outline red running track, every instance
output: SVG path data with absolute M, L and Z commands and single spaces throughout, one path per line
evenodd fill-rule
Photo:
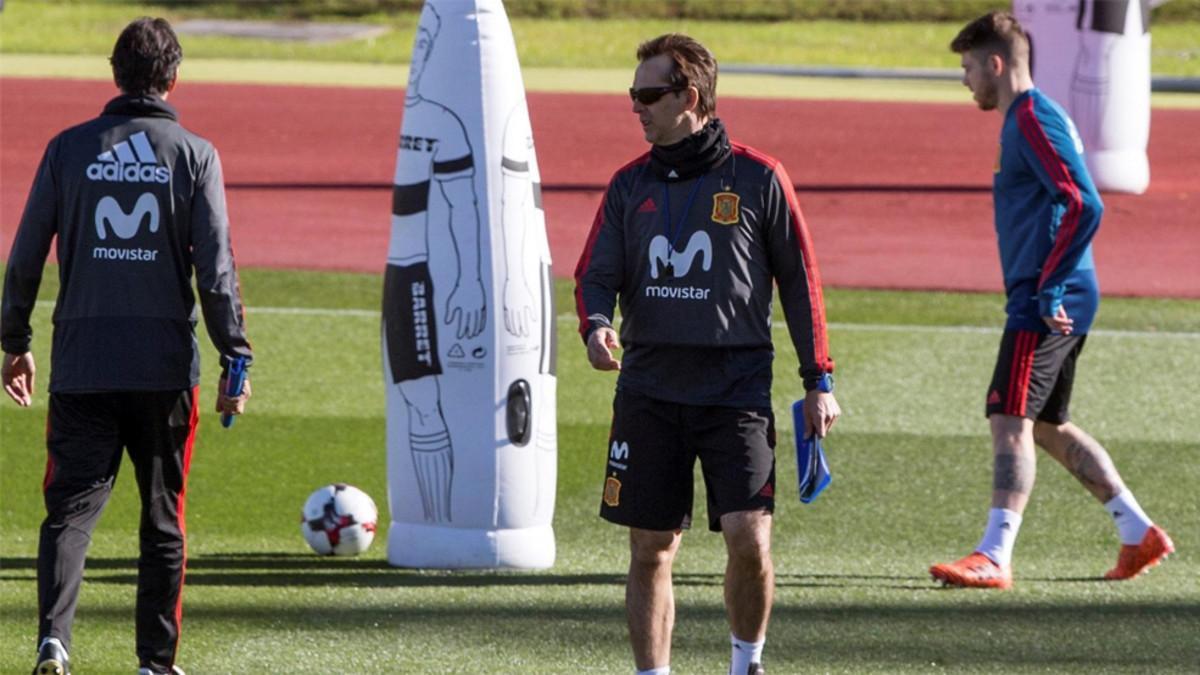
M 1000 274 L 991 219 L 990 183 L 1000 116 L 974 110 L 964 89 L 962 105 L 741 99 L 721 98 L 719 111 L 735 138 L 781 158 L 798 187 L 801 204 L 815 240 L 823 277 L 830 286 L 959 290 L 1000 290 Z M 239 265 L 381 272 L 390 228 L 390 186 L 404 93 L 402 89 L 315 87 L 183 83 L 170 100 L 180 109 L 183 125 L 215 142 L 223 158 Z M 1110 294 L 1200 298 L 1200 111 L 1155 109 L 1151 144 L 1152 186 L 1145 196 L 1105 195 L 1107 213 L 1095 246 L 1103 291 Z M 529 94 L 529 103 L 545 188 L 544 201 L 556 273 L 571 275 L 607 179 L 615 169 L 647 148 L 623 95 Z M 47 141 L 57 130 L 92 117 L 115 92 L 111 84 L 89 81 L 0 78 L 0 248 L 6 257 L 34 170 Z

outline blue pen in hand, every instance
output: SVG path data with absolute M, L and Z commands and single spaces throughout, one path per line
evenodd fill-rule
M 246 377 L 246 361 L 245 357 L 239 356 L 232 361 L 229 367 L 227 377 L 225 395 L 230 398 L 241 396 Z M 221 422 L 224 428 L 229 428 L 233 426 L 235 419 L 233 415 L 224 412 L 221 417 Z

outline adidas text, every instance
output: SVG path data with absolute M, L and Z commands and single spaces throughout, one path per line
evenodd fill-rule
M 89 180 L 111 182 L 149 183 L 151 182 L 165 184 L 170 181 L 170 171 L 168 167 L 150 164 L 106 162 L 94 162 L 87 167 L 86 175 Z

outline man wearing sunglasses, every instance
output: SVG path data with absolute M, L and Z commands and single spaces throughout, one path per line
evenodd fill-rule
M 618 170 L 609 184 L 576 270 L 579 327 L 593 368 L 619 372 L 600 516 L 630 529 L 631 559 L 626 592 L 627 618 L 638 673 L 668 674 L 674 611 L 671 571 L 683 530 L 690 527 L 694 463 L 699 458 L 705 482 L 709 529 L 723 533 L 728 555 L 724 595 L 733 644 L 730 674 L 759 674 L 774 585 L 770 540 L 775 487 L 774 457 L 775 431 L 770 398 L 773 352 L 770 321 L 773 287 L 777 283 L 805 388 L 806 433 L 823 436 L 841 413 L 832 393 L 833 360 L 829 357 L 821 286 L 811 241 L 789 178 L 778 160 L 730 140 L 715 113 L 716 61 L 708 50 L 687 35 L 667 34 L 641 44 L 630 97 L 650 151 Z M 612 320 L 619 301 L 622 318 L 619 337 Z

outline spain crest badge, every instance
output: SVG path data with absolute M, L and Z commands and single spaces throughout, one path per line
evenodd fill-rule
M 720 192 L 713 195 L 713 210 L 711 218 L 713 222 L 725 225 L 733 225 L 738 223 L 740 215 L 739 210 L 740 197 L 736 193 L 728 192 Z
M 608 507 L 615 507 L 619 505 L 620 497 L 621 482 L 616 478 L 611 476 L 607 477 L 604 489 L 603 500 Z

